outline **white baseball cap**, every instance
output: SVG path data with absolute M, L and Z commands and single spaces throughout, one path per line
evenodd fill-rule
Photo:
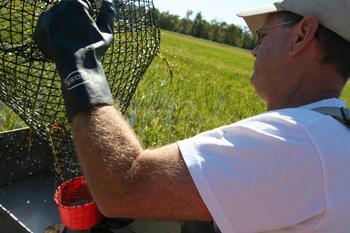
M 251 31 L 255 34 L 256 30 L 263 26 L 269 14 L 274 12 L 287 11 L 303 16 L 316 16 L 320 23 L 327 28 L 340 36 L 350 42 L 350 29 L 349 25 L 350 19 L 350 0 L 273 0 L 271 4 L 257 8 L 253 10 L 246 11 L 238 13 L 237 16 L 242 17 L 245 21 Z

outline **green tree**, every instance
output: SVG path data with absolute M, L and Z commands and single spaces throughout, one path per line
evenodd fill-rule
M 204 27 L 203 18 L 201 12 L 198 12 L 195 17 L 191 30 L 191 35 L 201 38 L 204 33 L 205 28 Z
M 178 27 L 177 27 L 179 20 L 179 16 L 170 14 L 169 12 L 161 12 L 163 13 L 159 13 L 158 18 L 159 22 L 159 26 L 164 29 L 172 31 L 177 31 Z
M 217 20 L 213 20 L 209 23 L 205 20 L 204 20 L 201 12 L 198 12 L 195 16 L 193 20 L 191 18 L 193 14 L 193 10 L 188 10 L 184 18 L 180 19 L 179 16 L 170 14 L 169 12 L 164 12 L 160 13 L 158 10 L 159 20 L 159 24 L 161 28 L 172 31 L 178 32 L 184 34 L 191 35 L 199 38 L 208 39 L 213 41 L 243 48 L 248 49 L 253 49 L 257 44 L 256 40 L 247 28 L 242 28 L 233 24 L 228 24 L 225 22 L 218 22 Z

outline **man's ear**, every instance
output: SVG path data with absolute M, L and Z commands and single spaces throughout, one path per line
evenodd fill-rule
M 296 25 L 293 31 L 293 43 L 289 51 L 289 56 L 293 56 L 297 55 L 302 52 L 308 47 L 315 37 L 315 35 L 319 27 L 319 23 L 318 19 L 314 16 L 306 16 L 305 18 Z

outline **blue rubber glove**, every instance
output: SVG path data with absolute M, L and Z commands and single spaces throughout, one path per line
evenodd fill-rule
M 100 59 L 106 51 L 113 40 L 113 33 L 112 29 L 115 18 L 115 8 L 112 0 L 102 0 L 101 8 L 95 23 L 91 16 L 91 4 L 86 0 L 63 0 L 40 15 L 38 23 L 34 33 L 34 39 L 40 49 L 48 58 L 53 60 L 55 63 L 62 82 L 62 88 L 67 114 L 71 122 L 73 115 L 85 109 L 99 106 L 110 105 L 114 102 L 104 72 Z

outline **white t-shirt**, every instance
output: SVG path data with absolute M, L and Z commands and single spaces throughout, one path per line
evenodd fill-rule
M 230 125 L 221 127 L 178 142 L 182 154 L 197 188 L 202 198 L 222 233 L 255 233 L 259 232 L 280 233 L 343 233 L 350 232 L 350 130 L 331 117 L 310 110 L 326 106 L 345 107 L 344 103 L 338 99 L 328 99 L 297 108 L 267 112 Z

